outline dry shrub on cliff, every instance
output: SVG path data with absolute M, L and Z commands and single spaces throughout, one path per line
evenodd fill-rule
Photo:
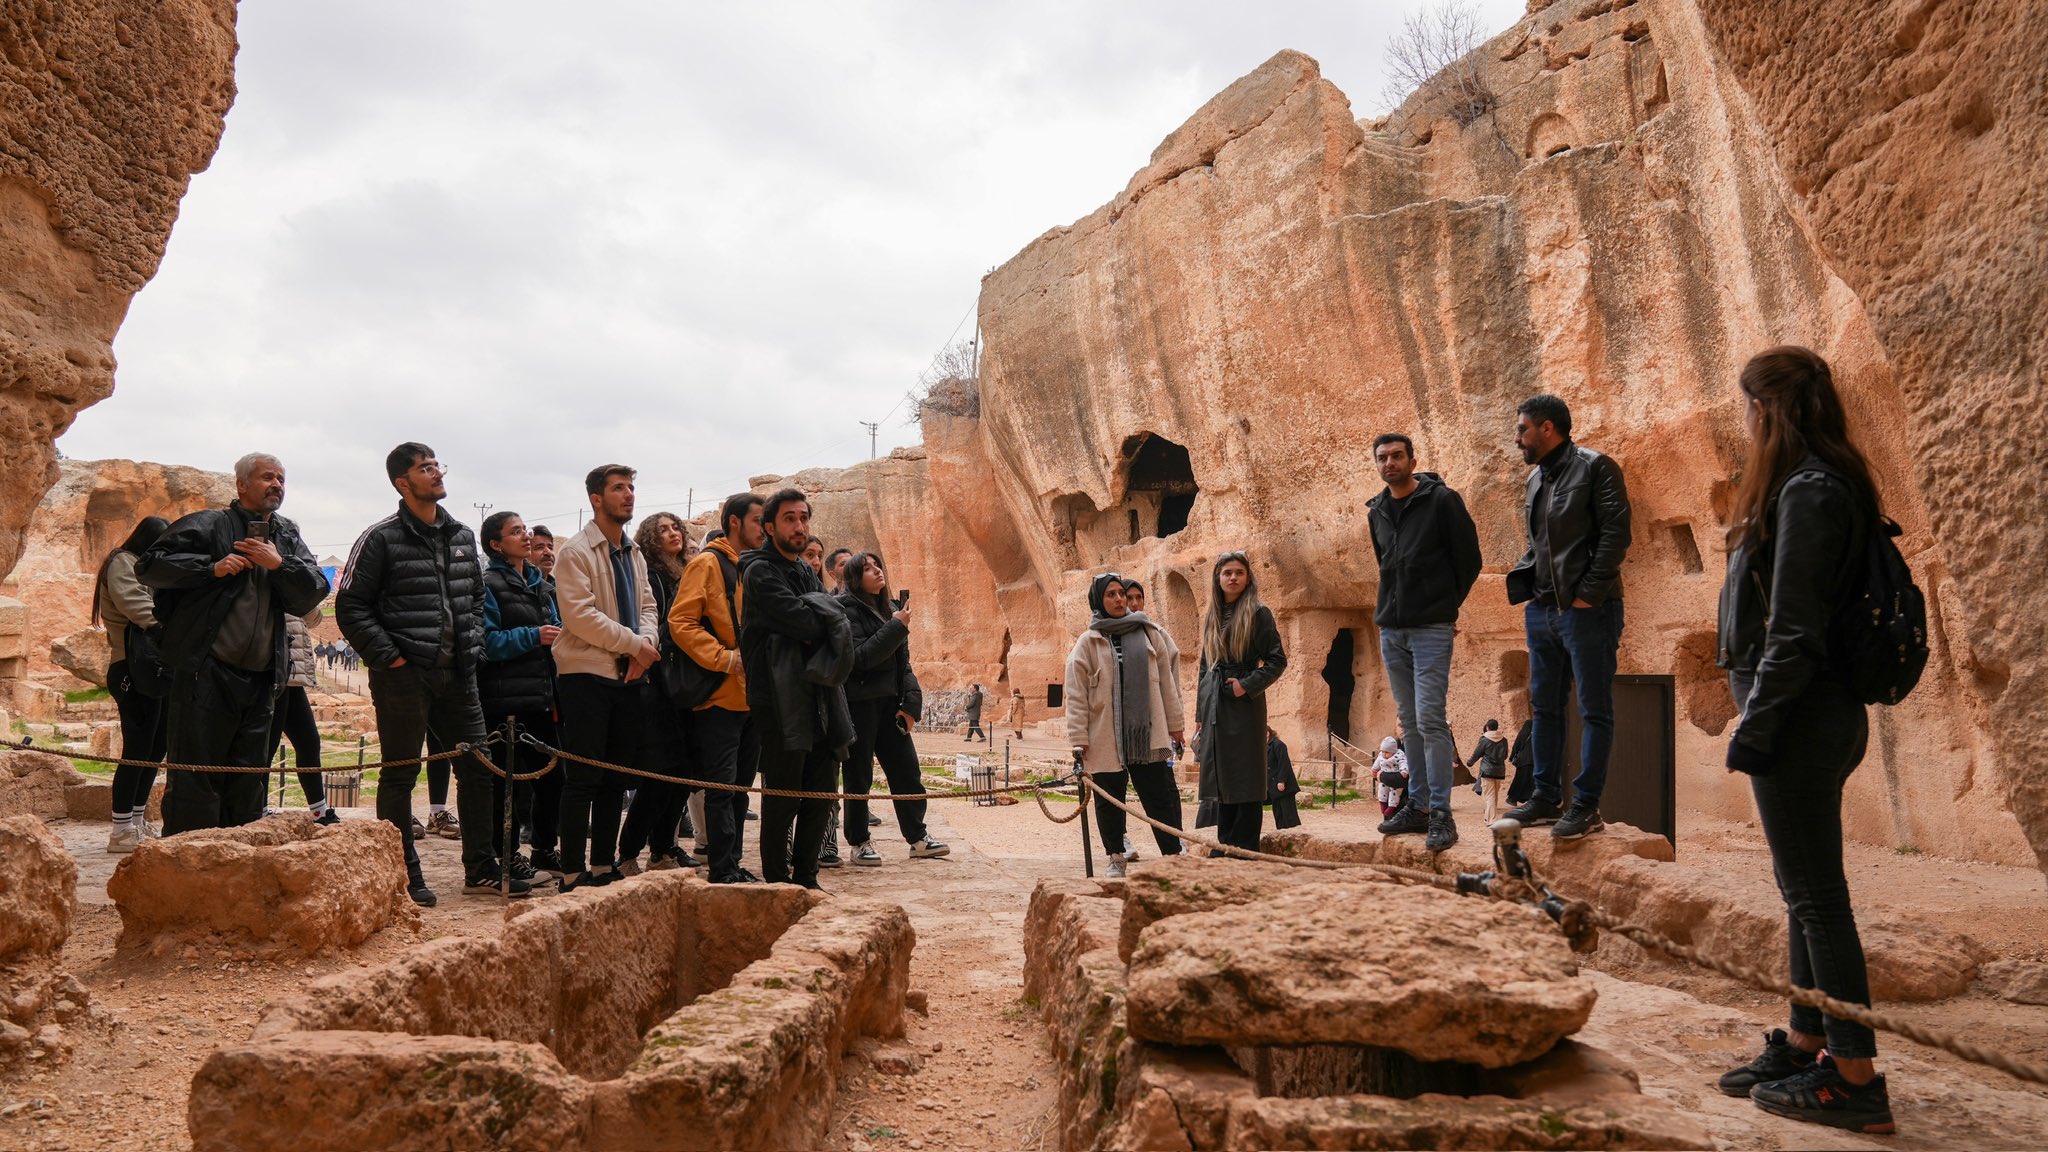
M 938 353 L 909 395 L 913 422 L 921 422 L 926 410 L 949 416 L 979 417 L 979 408 L 977 351 L 971 339 L 948 346 Z
M 1477 50 L 1487 39 L 1477 7 L 1465 0 L 1446 0 L 1411 13 L 1387 45 L 1386 62 L 1389 78 L 1383 95 L 1390 111 L 1416 122 L 1417 131 L 1426 130 L 1428 121 L 1443 115 L 1465 128 L 1493 110 L 1498 99 L 1487 83 Z M 1405 106 L 1419 93 L 1413 108 Z

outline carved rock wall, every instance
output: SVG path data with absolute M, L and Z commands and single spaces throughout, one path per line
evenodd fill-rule
M 1829 357 L 1918 577 L 1939 606 L 1935 661 L 1905 706 L 1877 711 L 1871 755 L 1849 785 L 1846 825 L 1857 839 L 2016 864 L 2036 859 L 2012 806 L 2030 753 L 2018 727 L 1994 720 L 2004 683 L 2025 674 L 2019 649 L 1986 665 L 1981 623 L 2012 616 L 2020 553 L 1993 542 L 2041 471 L 2015 456 L 2000 467 L 2014 500 L 1957 507 L 1953 523 L 1931 515 L 1930 454 L 1911 415 L 1919 381 L 1901 382 L 1888 344 L 1806 214 L 1800 174 L 1774 145 L 1775 121 L 1760 119 L 1691 0 L 1542 6 L 1479 51 L 1496 108 L 1462 128 L 1427 87 L 1386 123 L 1362 123 L 1309 57 L 1286 51 L 1226 89 L 1165 140 L 1119 195 L 1089 216 L 1043 235 L 984 280 L 980 382 L 926 405 L 925 490 L 820 513 L 828 539 L 848 520 L 972 542 L 978 558 L 945 548 L 939 563 L 892 558 L 899 584 L 913 572 L 940 598 L 976 604 L 975 635 L 946 642 L 979 658 L 999 644 L 998 687 L 1043 691 L 1083 622 L 1086 580 L 1104 569 L 1139 577 L 1192 663 L 1214 555 L 1247 547 L 1293 661 L 1270 695 L 1276 726 L 1298 751 L 1323 748 L 1326 726 L 1363 743 L 1395 728 L 1371 619 L 1376 583 L 1363 506 L 1380 488 L 1367 448 L 1377 431 L 1408 431 L 1423 462 L 1463 492 L 1479 524 L 1487 567 L 1462 616 L 1451 696 L 1452 726 L 1468 747 L 1489 716 L 1511 726 L 1527 714 L 1521 611 L 1506 604 L 1502 575 L 1524 549 L 1518 508 L 1525 469 L 1512 445 L 1513 406 L 1538 390 L 1567 398 L 1581 439 L 1622 462 L 1636 510 L 1620 668 L 1677 679 L 1681 805 L 1742 819 L 1751 813 L 1746 785 L 1719 767 L 1733 704 L 1712 658 L 1728 504 L 1743 448 L 1736 375 L 1749 354 L 1775 343 L 1805 343 Z M 2018 346 L 1984 333 L 1977 359 L 2013 382 L 2001 412 L 2022 405 Z M 1948 552 L 1952 532 L 2001 562 L 2004 575 L 1963 583 Z M 914 648 L 929 689 L 955 686 L 973 664 L 938 664 Z M 1847 243 L 1882 245 L 1884 207 L 1870 204 Z M 2005 437 L 1987 398 L 1947 401 Z M 2037 844 L 2048 843 L 2048 808 L 2021 808 Z
M 0 576 L 14 567 L 31 511 L 57 478 L 55 442 L 80 410 L 112 394 L 115 364 L 111 343 L 133 295 L 155 274 L 190 176 L 208 166 L 234 95 L 235 0 L 68 0 L 65 4 L 0 0 Z

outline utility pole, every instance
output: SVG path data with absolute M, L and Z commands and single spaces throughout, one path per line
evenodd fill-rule
M 473 503 L 472 506 L 477 510 L 479 526 L 488 513 L 496 505 L 489 503 Z
M 871 444 L 870 459 L 874 459 L 877 453 L 876 444 L 879 422 L 857 421 L 866 429 L 870 437 Z
M 694 520 L 694 488 L 692 487 L 687 490 L 686 503 L 686 512 L 685 521 Z

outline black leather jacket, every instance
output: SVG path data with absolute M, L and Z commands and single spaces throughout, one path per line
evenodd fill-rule
M 1536 515 L 1546 516 L 1550 561 L 1550 585 L 1558 608 L 1569 608 L 1575 599 L 1595 606 L 1622 596 L 1621 566 L 1631 541 L 1631 509 L 1622 471 L 1611 457 L 1568 441 L 1555 450 L 1565 454 L 1544 508 L 1536 508 L 1543 470 L 1540 464 L 1530 472 L 1525 493 L 1525 530 Z M 1530 549 L 1506 576 L 1509 603 L 1518 604 L 1534 599 L 1541 581 L 1537 571 L 1538 560 L 1532 533 Z
M 179 518 L 136 562 L 137 581 L 155 591 L 156 610 L 165 632 L 161 649 L 166 664 L 176 671 L 193 672 L 211 649 L 233 601 L 250 580 L 247 572 L 223 578 L 212 575 L 213 564 L 233 552 L 233 544 L 246 536 L 251 516 L 236 503 L 225 509 L 207 509 Z M 271 541 L 283 560 L 279 568 L 268 575 L 274 619 L 273 692 L 283 692 L 289 660 L 289 642 L 284 614 L 303 615 L 316 609 L 328 594 L 328 583 L 292 521 L 272 513 Z
M 401 505 L 396 513 L 366 530 L 356 543 L 340 581 L 336 604 L 337 621 L 343 634 L 371 669 L 387 669 L 402 656 L 409 665 L 434 668 L 445 626 L 454 628 L 454 667 L 471 668 L 480 663 L 483 646 L 483 580 L 477 544 L 470 529 L 439 508 L 435 525 L 426 525 Z
M 1816 681 L 1840 680 L 1833 667 L 1828 644 L 1829 629 L 1846 597 L 1853 560 L 1862 554 L 1869 518 L 1850 486 L 1815 457 L 1807 457 L 1782 485 L 1767 512 L 1771 527 L 1762 542 L 1746 541 L 1729 554 L 1719 610 L 1717 663 L 1735 674 L 1730 680 L 1749 685 L 1747 698 L 1736 699 L 1742 714 L 1733 740 L 1758 752 L 1770 753 L 1798 698 Z

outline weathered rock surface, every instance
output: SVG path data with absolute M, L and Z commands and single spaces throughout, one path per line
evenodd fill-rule
M 99 687 L 106 687 L 108 667 L 111 659 L 111 649 L 105 631 L 95 628 L 84 628 L 58 637 L 49 644 L 49 659 L 51 664 L 80 680 Z
M 1334 881 L 1321 886 L 1293 889 L 1263 902 L 1179 915 L 1146 927 L 1130 963 L 1127 1009 L 1132 1036 L 1157 1043 L 1260 1045 L 1350 1044 L 1399 1049 L 1421 1060 L 1452 1060 L 1493 1068 L 1540 1056 L 1583 1024 L 1597 996 L 1582 979 L 1564 940 L 1540 914 L 1521 906 L 1463 898 L 1426 888 Z
M 9 964 L 25 956 L 55 954 L 68 938 L 76 911 L 77 866 L 61 841 L 39 818 L 16 814 L 0 819 L 0 964 Z
M 1606 1097 L 1596 1102 L 1561 1105 L 1544 1101 L 1505 1101 L 1426 1095 L 1405 1101 L 1376 1096 L 1329 1097 L 1301 1100 L 1257 1098 L 1233 1109 L 1220 1147 L 1324 1149 L 1391 1148 L 1488 1149 L 1704 1149 L 1716 1147 L 1702 1127 L 1662 1103 L 1639 1096 Z
M 232 0 L 78 0 L 60 5 L 9 3 L 4 20 L 8 48 L 0 57 L 0 164 L 0 575 L 13 569 L 30 512 L 57 477 L 55 443 L 79 410 L 107 397 L 114 388 L 112 341 L 134 293 L 155 274 L 190 176 L 208 166 L 234 92 L 235 8 Z
M 2016 1003 L 2040 1005 L 2048 1005 L 2048 963 L 2023 960 L 2000 960 L 1984 964 L 1979 970 L 1978 978 L 1981 985 L 1992 994 Z
M 316 825 L 308 812 L 275 815 L 244 827 L 195 831 L 143 843 L 117 865 L 107 887 L 123 921 L 118 947 L 158 952 L 191 942 L 264 957 L 294 956 L 354 947 L 390 925 L 417 925 L 417 913 L 408 897 L 398 829 L 382 821 L 349 821 L 329 826 Z
M 1265 901 L 1283 891 L 1326 884 L 1338 878 L 1330 872 L 1261 861 L 1203 859 L 1189 852 L 1144 863 L 1132 868 L 1125 882 L 1121 918 L 1116 944 L 1120 959 L 1128 963 L 1136 951 L 1141 931 L 1156 921 L 1186 913 Z M 1350 884 L 1395 883 L 1391 878 L 1365 870 L 1345 871 L 1340 878 Z

